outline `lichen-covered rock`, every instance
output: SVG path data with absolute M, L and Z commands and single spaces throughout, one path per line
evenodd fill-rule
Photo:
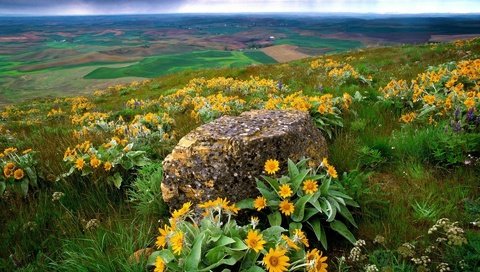
M 255 185 L 255 177 L 262 175 L 265 161 L 269 159 L 277 159 L 285 171 L 287 159 L 298 160 L 303 157 L 308 157 L 318 165 L 327 152 L 326 142 L 324 138 L 316 127 L 308 114 L 300 111 L 259 110 L 246 112 L 237 117 L 225 116 L 195 129 L 181 139 L 170 155 L 166 157 L 163 163 L 165 176 L 162 185 L 163 199 L 172 207 L 177 207 L 187 201 L 198 202 L 218 197 L 227 197 L 232 201 L 238 201 L 242 199 L 258 195 Z

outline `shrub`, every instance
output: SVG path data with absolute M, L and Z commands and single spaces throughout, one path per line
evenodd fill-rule
M 0 197 L 8 188 L 12 188 L 18 191 L 20 191 L 23 196 L 26 196 L 30 187 L 37 186 L 38 175 L 36 169 L 37 162 L 34 157 L 36 153 L 29 149 L 25 150 L 19 154 L 17 148 L 11 147 L 4 150 L 0 155 L 0 169 L 2 170 L 2 174 L 0 174 Z
M 480 95 L 478 84 L 480 77 L 480 59 L 466 60 L 458 62 L 452 62 L 429 68 L 426 72 L 420 74 L 409 84 L 404 80 L 393 80 L 380 90 L 383 95 L 383 99 L 395 101 L 403 105 L 404 113 L 399 120 L 405 123 L 410 123 L 415 121 L 419 121 L 424 123 L 435 124 L 440 120 L 448 120 L 452 129 L 457 132 L 461 130 L 470 131 L 477 131 L 480 127 L 480 117 L 476 115 L 480 108 Z
M 61 178 L 64 178 L 78 171 L 83 176 L 94 174 L 108 174 L 107 181 L 119 189 L 123 180 L 122 173 L 130 170 L 136 167 L 141 167 L 146 165 L 148 161 L 144 151 L 133 150 L 134 143 L 127 144 L 127 140 L 122 140 L 115 136 L 111 141 L 95 148 L 90 141 L 86 141 L 71 149 L 69 148 L 65 151 L 64 160 L 70 168 L 68 172 L 62 175 Z
M 309 227 L 314 232 L 317 239 L 326 250 L 327 246 L 327 238 L 325 232 L 327 226 L 341 235 L 351 242 L 355 243 L 355 238 L 349 229 L 339 217 L 338 214 L 351 225 L 356 228 L 356 224 L 348 207 L 358 207 L 358 205 L 352 198 L 345 194 L 343 188 L 337 180 L 337 173 L 334 167 L 325 158 L 319 168 L 315 169 L 307 166 L 307 158 L 296 163 L 288 159 L 288 173 L 280 177 L 262 176 L 262 180 L 256 179 L 257 188 L 262 195 L 253 200 L 249 200 L 248 206 L 260 211 L 268 207 L 271 213 L 267 215 L 271 226 L 279 226 L 283 224 L 291 229 L 301 228 L 302 224 Z M 267 173 L 274 174 L 279 169 L 268 169 L 273 161 L 269 160 L 264 167 Z
M 266 271 L 257 265 L 257 260 L 261 259 L 264 266 L 269 272 L 280 271 L 302 271 L 306 269 L 318 271 L 327 267 L 326 258 L 316 248 L 306 252 L 304 248 L 310 246 L 303 230 L 296 229 L 287 234 L 287 230 L 279 226 L 273 226 L 264 230 L 258 229 L 259 219 L 252 216 L 250 225 L 240 226 L 233 218 L 240 209 L 225 199 L 218 198 L 197 205 L 202 212 L 201 218 L 196 217 L 190 202 L 186 203 L 181 208 L 173 212 L 168 224 L 159 229 L 159 235 L 156 240 L 156 246 L 161 250 L 153 253 L 149 258 L 148 263 L 151 267 L 155 266 L 155 271 L 209 271 L 222 269 L 238 271 Z

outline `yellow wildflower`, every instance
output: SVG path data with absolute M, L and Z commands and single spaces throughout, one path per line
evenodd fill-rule
M 327 174 L 333 178 L 337 178 L 338 177 L 337 172 L 334 166 L 330 165 L 327 168 Z
M 266 160 L 264 168 L 267 173 L 270 174 L 275 174 L 280 169 L 279 166 L 279 161 L 272 159 Z
M 306 194 L 313 194 L 318 191 L 318 185 L 317 181 L 313 180 L 305 180 L 303 184 L 303 189 Z
M 262 238 L 262 234 L 255 230 L 249 230 L 247 234 L 247 239 L 246 237 L 245 242 L 249 248 L 253 249 L 254 251 L 258 253 L 259 251 L 263 250 L 264 246 L 264 244 L 267 242 Z
M 268 270 L 268 272 L 283 272 L 288 270 L 289 262 L 290 258 L 289 257 L 285 255 L 287 250 L 276 247 L 275 249 L 271 248 L 270 249 L 268 253 L 264 256 L 263 261 L 264 264 Z
M 154 272 L 164 272 L 165 270 L 165 263 L 163 259 L 161 258 L 163 257 L 157 256 L 155 260 L 155 267 Z
M 20 169 L 16 169 L 14 172 L 14 177 L 16 180 L 20 180 L 23 179 L 24 175 L 24 171 L 23 170 L 19 168 Z
M 158 229 L 159 233 L 159 235 L 156 240 L 155 245 L 160 249 L 165 247 L 167 243 L 167 238 L 170 233 L 172 230 L 172 228 L 165 224 L 163 229 L 161 228 Z
M 181 218 L 188 214 L 190 212 L 190 208 L 192 204 L 191 202 L 188 202 L 183 204 L 182 208 L 179 209 L 174 211 L 172 214 L 172 218 L 176 220 L 177 219 Z
M 473 98 L 469 98 L 464 101 L 464 105 L 469 109 L 474 107 L 475 106 L 475 102 Z
M 287 216 L 289 216 L 293 213 L 295 208 L 294 207 L 293 203 L 292 203 L 287 200 L 284 200 L 280 202 L 279 207 L 280 212 Z
M 262 196 L 257 197 L 254 201 L 254 207 L 257 211 L 261 211 L 263 209 L 267 206 L 267 200 Z
M 291 188 L 288 184 L 284 184 L 280 186 L 278 194 L 283 198 L 287 198 L 291 196 L 292 196 L 293 192 Z
M 173 250 L 175 254 L 180 255 L 182 251 L 183 247 L 183 245 L 184 235 L 182 231 L 176 231 L 174 235 L 172 236 L 170 240 L 172 247 Z
M 287 245 L 287 247 L 292 249 L 296 251 L 300 249 L 300 248 L 291 238 L 287 236 L 282 234 L 281 236 L 282 240 L 284 240 Z
M 111 162 L 108 161 L 104 163 L 104 170 L 106 171 L 110 171 L 112 169 L 112 165 Z
M 423 99 L 425 102 L 426 103 L 430 105 L 433 105 L 435 101 L 435 96 L 433 95 L 425 95 L 423 98 Z
M 93 156 L 90 161 L 90 165 L 94 168 L 97 168 L 101 165 L 101 161 L 95 156 Z
M 75 163 L 75 167 L 79 170 L 82 170 L 85 164 L 84 159 L 82 158 L 78 158 Z

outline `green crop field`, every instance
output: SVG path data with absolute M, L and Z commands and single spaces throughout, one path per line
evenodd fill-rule
M 326 51 L 330 53 L 346 51 L 353 49 L 359 48 L 363 46 L 361 42 L 352 40 L 329 39 L 316 37 L 312 36 L 306 36 L 295 34 L 289 34 L 287 38 L 277 40 L 273 43 L 280 45 L 281 44 L 288 44 L 295 45 L 300 47 L 313 48 L 326 48 Z
M 247 51 L 243 52 L 233 51 L 220 51 L 208 50 L 206 51 L 199 51 L 180 54 L 165 55 L 146 58 L 140 62 L 125 67 L 115 68 L 98 68 L 85 76 L 86 79 L 101 79 L 118 78 L 130 76 L 143 77 L 149 78 L 185 70 L 195 70 L 205 68 L 238 67 L 254 64 L 261 64 L 276 63 L 274 60 L 260 51 Z

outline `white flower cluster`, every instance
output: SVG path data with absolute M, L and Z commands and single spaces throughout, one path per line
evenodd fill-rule
M 451 271 L 450 267 L 449 267 L 448 263 L 441 263 L 435 268 L 440 272 L 444 272 Z
M 400 254 L 404 257 L 413 257 L 415 254 L 415 246 L 412 244 L 407 242 L 403 244 L 397 249 L 397 250 L 399 254 Z
M 366 241 L 361 239 L 360 239 L 356 241 L 354 245 L 356 247 L 361 247 L 366 245 Z
M 436 247 L 435 245 L 431 245 L 429 246 L 425 249 L 425 253 L 429 254 L 433 252 L 435 252 L 433 251 L 437 248 Z
M 89 220 L 86 224 L 85 229 L 88 230 L 92 230 L 96 228 L 100 225 L 100 221 L 97 219 L 93 219 Z
M 451 222 L 448 218 L 443 218 L 438 220 L 435 225 L 430 228 L 428 232 L 429 234 L 433 234 L 435 232 L 439 232 L 446 236 L 446 238 L 439 237 L 436 242 L 442 242 L 446 241 L 450 245 L 460 246 L 467 243 L 465 236 L 464 230 L 458 226 L 458 222 Z
M 66 195 L 62 192 L 54 192 L 52 195 L 52 202 L 55 202 L 60 200 L 61 198 L 65 196 Z
M 430 262 L 431 264 L 431 260 L 429 256 L 422 256 L 419 258 L 413 258 L 411 259 L 413 263 L 414 262 L 416 265 L 420 265 L 426 267 L 427 267 Z
M 375 264 L 370 264 L 372 265 L 366 265 L 364 268 L 365 272 L 379 272 L 379 270 Z
M 381 235 L 376 235 L 376 237 L 375 237 L 373 242 L 377 244 L 381 244 L 381 245 L 385 243 L 385 237 Z
M 362 254 L 362 249 L 360 248 L 366 245 L 366 244 L 365 240 L 360 239 L 356 241 L 353 248 L 351 249 L 350 254 L 348 258 L 350 261 L 355 262 L 361 261 L 365 259 L 367 257 Z
M 357 247 L 353 247 L 350 252 L 348 259 L 353 262 L 356 262 L 361 260 L 362 259 L 362 255 L 361 248 Z

